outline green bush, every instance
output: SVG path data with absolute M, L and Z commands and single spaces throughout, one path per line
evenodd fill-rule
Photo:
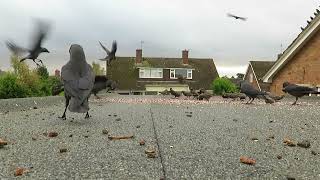
M 229 79 L 225 77 L 220 77 L 222 78 L 216 78 L 212 83 L 211 87 L 214 93 L 218 95 L 220 95 L 224 93 L 234 93 L 238 91 L 238 90 L 235 84 L 232 83 Z
M 18 79 L 17 75 L 10 73 L 5 73 L 5 74 L 0 76 L 0 99 L 17 98 L 22 98 L 27 97 L 28 93 L 28 91 L 26 87 L 19 83 L 17 79 Z

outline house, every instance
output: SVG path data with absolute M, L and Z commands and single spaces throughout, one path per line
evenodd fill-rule
M 280 57 L 269 70 L 262 78 L 263 82 L 270 83 L 270 91 L 273 93 L 278 95 L 283 94 L 282 89 L 282 84 L 286 81 L 297 84 L 302 85 L 316 87 L 320 87 L 320 29 L 320 19 L 319 10 L 317 10 L 314 17 L 312 17 L 308 24 L 305 28 L 301 28 L 302 32 L 298 36 L 287 48 Z
M 269 91 L 269 83 L 264 83 L 262 80 L 262 78 L 271 67 L 273 66 L 274 62 L 275 61 L 249 61 L 249 64 L 246 72 L 243 79 L 249 82 L 257 89 L 261 91 Z
M 182 50 L 182 58 L 172 58 L 150 57 L 142 57 L 142 49 L 136 49 L 136 57 L 119 57 L 114 61 L 113 61 L 111 66 L 107 67 L 107 75 L 110 79 L 118 81 L 118 90 L 123 91 L 136 93 L 155 92 L 163 91 L 166 89 L 172 88 L 177 91 L 189 91 L 190 88 L 199 89 L 199 88 L 210 89 L 210 86 L 213 80 L 219 76 L 214 63 L 213 59 L 207 58 L 208 59 L 190 58 L 187 50 Z M 180 75 L 183 79 L 178 80 Z

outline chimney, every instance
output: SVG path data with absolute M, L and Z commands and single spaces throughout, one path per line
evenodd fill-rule
M 136 64 L 141 64 L 142 62 L 142 49 L 136 49 Z
M 188 58 L 188 50 L 183 50 L 182 53 L 182 58 L 183 64 L 188 64 L 189 63 Z
M 60 77 L 60 70 L 56 69 L 55 71 L 55 75 L 56 77 Z

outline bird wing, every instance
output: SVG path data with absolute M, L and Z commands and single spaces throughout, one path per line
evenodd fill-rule
M 248 19 L 243 17 L 238 17 L 238 19 L 245 21 Z
M 6 45 L 10 51 L 16 55 L 21 55 L 28 52 L 29 51 L 28 49 L 17 46 L 16 44 L 11 41 L 7 41 L 6 44 Z
M 33 46 L 30 47 L 32 47 L 31 50 L 33 52 L 39 49 L 40 48 L 41 48 L 42 41 L 46 38 L 49 28 L 49 24 L 46 23 L 42 21 L 38 21 L 37 28 L 36 32 L 33 38 L 34 38 L 33 41 L 34 42 Z
M 113 41 L 112 46 L 111 53 L 115 54 L 117 50 L 117 42 L 115 41 Z
M 232 17 L 234 17 L 235 19 L 236 16 L 232 14 L 228 13 L 227 12 L 227 16 Z
M 103 49 L 107 52 L 108 56 L 110 53 L 110 52 L 99 40 L 99 43 Z

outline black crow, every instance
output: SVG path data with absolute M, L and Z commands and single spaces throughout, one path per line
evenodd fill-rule
M 93 93 L 95 97 L 99 99 L 101 97 L 97 96 L 97 94 L 98 92 L 104 89 L 107 89 L 107 93 L 108 92 L 111 90 L 115 90 L 117 87 L 117 82 L 109 79 L 105 76 L 95 76 L 95 80 L 93 90 L 92 88 L 92 93 Z
M 171 88 L 170 87 L 170 92 L 173 96 L 174 95 L 175 98 L 178 97 L 182 96 L 181 95 L 181 94 L 175 91 Z
M 64 112 L 61 118 L 65 120 L 66 118 L 66 111 L 68 107 L 71 112 L 86 113 L 85 119 L 90 117 L 88 112 L 89 110 L 89 102 L 88 100 L 91 94 L 91 92 L 94 86 L 94 82 L 95 78 L 94 73 L 92 68 L 86 61 L 85 54 L 82 47 L 76 44 L 72 44 L 69 50 L 70 55 L 70 59 L 68 63 L 63 66 L 61 72 L 61 78 L 63 82 L 64 87 L 64 91 L 66 103 Z
M 240 84 L 240 92 L 245 94 L 245 95 L 249 97 L 249 101 L 245 104 L 251 104 L 254 100 L 256 98 L 261 95 L 261 96 L 265 98 L 266 92 L 263 92 L 256 89 L 249 83 L 245 81 L 241 81 Z
M 162 95 L 169 95 L 170 93 L 166 88 L 164 91 L 160 92 L 158 92 Z
M 112 48 L 110 52 L 101 42 L 99 42 L 101 46 L 104 50 L 105 52 L 106 50 L 107 56 L 104 58 L 99 60 L 106 61 L 107 61 L 107 65 L 109 66 L 111 65 L 111 61 L 116 59 L 117 43 L 116 41 L 113 41 L 112 46 Z
M 20 62 L 22 62 L 27 59 L 31 59 L 34 62 L 39 66 L 39 64 L 34 60 L 38 60 L 43 66 L 43 63 L 41 59 L 38 59 L 38 56 L 42 53 L 44 52 L 49 53 L 49 51 L 45 48 L 41 47 L 43 41 L 46 37 L 49 29 L 49 25 L 41 21 L 38 24 L 38 28 L 34 38 L 32 41 L 33 41 L 33 45 L 30 48 L 32 49 L 28 49 L 17 46 L 15 43 L 8 41 L 7 40 L 6 44 L 10 51 L 14 53 L 16 55 L 21 55 L 27 53 L 28 53 L 28 55 L 20 60 Z
M 208 101 L 209 101 L 209 99 L 213 96 L 211 94 L 204 92 L 206 93 L 203 93 L 198 96 L 198 100 L 204 100 L 204 99 Z
M 191 92 L 182 91 L 182 94 L 185 96 L 189 98 L 190 97 L 193 95 Z
M 291 95 L 295 97 L 296 97 L 296 99 L 294 103 L 291 105 L 296 105 L 297 101 L 299 97 L 302 97 L 306 95 L 313 94 L 320 94 L 315 88 L 305 87 L 307 86 L 301 86 L 287 82 L 284 82 L 282 91 Z
M 274 95 L 269 92 L 267 92 L 267 95 L 271 98 L 276 101 L 279 101 L 284 98 L 284 95 L 278 96 Z
M 238 16 L 228 13 L 227 16 L 232 17 L 236 19 L 242 20 L 245 21 L 248 19 L 243 17 Z

